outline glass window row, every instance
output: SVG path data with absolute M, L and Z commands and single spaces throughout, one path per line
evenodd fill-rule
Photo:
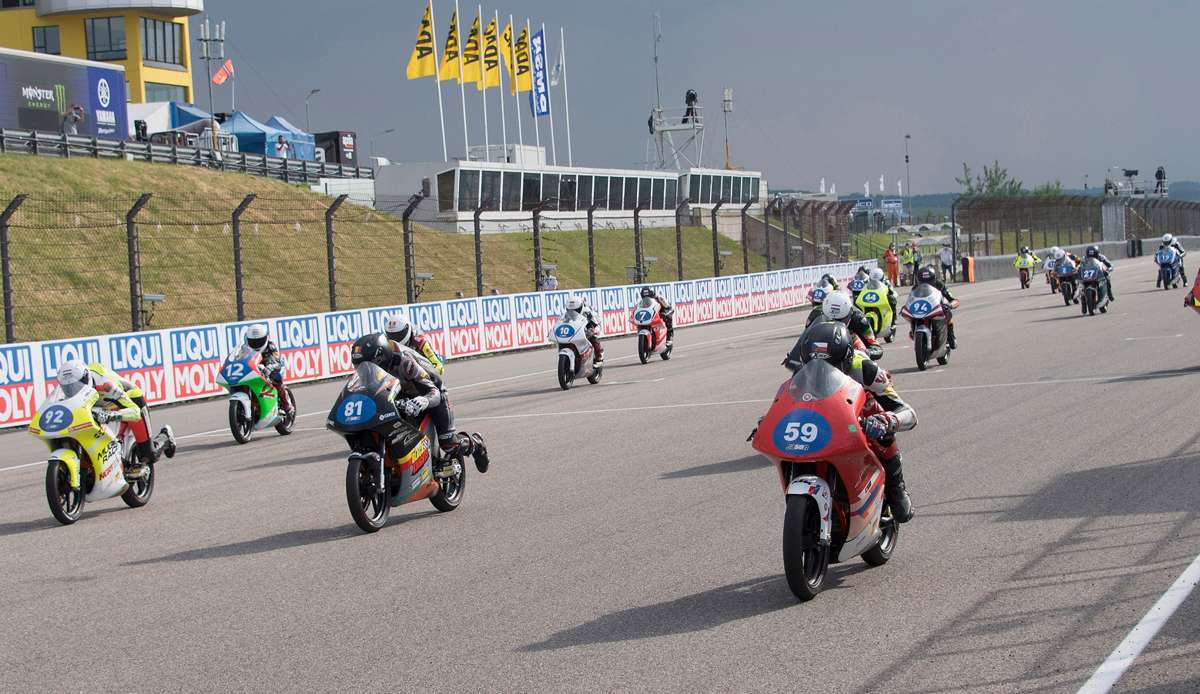
M 486 211 L 530 211 L 537 207 L 553 211 L 585 211 L 594 205 L 597 210 L 633 210 L 637 207 L 654 210 L 674 210 L 678 204 L 678 180 L 658 177 L 588 175 L 461 169 L 458 173 L 457 200 L 454 196 L 454 170 L 438 174 L 439 210 L 469 212 L 480 206 Z
M 684 176 L 688 189 L 688 202 L 695 204 L 714 204 L 721 201 L 734 204 L 741 204 L 759 199 L 760 178 L 756 176 L 718 175 L 702 174 L 690 174 Z

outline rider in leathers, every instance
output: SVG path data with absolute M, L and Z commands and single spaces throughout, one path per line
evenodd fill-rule
M 674 330 L 673 323 L 673 305 L 663 297 L 657 294 L 653 287 L 648 286 L 644 286 L 640 292 L 642 298 L 651 298 L 657 301 L 660 307 L 659 315 L 663 320 L 667 331 L 665 347 L 670 348 L 673 343 Z
M 594 351 L 594 367 L 602 366 L 604 359 L 604 352 L 603 347 L 599 339 L 600 319 L 588 304 L 585 298 L 579 295 L 572 295 L 567 298 L 564 308 L 569 312 L 573 311 L 580 314 L 586 320 L 585 334 Z
M 1163 235 L 1160 247 L 1164 248 L 1168 247 L 1172 248 L 1177 252 L 1179 259 L 1180 276 L 1183 284 L 1186 285 L 1187 283 L 1186 271 L 1183 260 L 1186 254 L 1186 250 L 1181 246 L 1178 240 L 1172 234 L 1168 233 Z
M 916 413 L 898 395 L 892 384 L 889 373 L 852 348 L 850 333 L 844 325 L 836 322 L 823 322 L 807 328 L 786 358 L 783 364 L 794 372 L 813 359 L 825 359 L 862 385 L 872 396 L 863 412 L 863 429 L 886 472 L 885 493 L 897 522 L 903 523 L 911 520 L 914 514 L 913 506 L 905 485 L 902 468 L 902 459 L 895 440 L 896 432 L 912 430 L 917 424 Z
M 1110 274 L 1114 266 L 1105 255 L 1101 253 L 1099 247 L 1095 245 L 1087 246 L 1085 253 L 1085 258 L 1094 258 L 1104 265 L 1105 269 L 1105 277 L 1107 288 L 1107 292 L 1110 302 L 1115 302 L 1111 278 Z
M 882 357 L 883 351 L 876 338 L 870 323 L 861 309 L 853 305 L 849 297 L 839 291 L 827 296 L 821 307 L 821 315 L 817 317 L 810 313 L 806 329 L 814 324 L 829 321 L 839 322 L 847 327 L 849 331 L 861 339 L 871 359 L 876 360 Z
M 921 284 L 927 284 L 940 292 L 943 298 L 943 308 L 947 325 L 947 343 L 950 349 L 957 349 L 956 344 L 953 318 L 950 303 L 956 300 L 946 285 L 941 280 L 932 266 L 927 266 L 918 269 L 914 283 L 914 289 Z

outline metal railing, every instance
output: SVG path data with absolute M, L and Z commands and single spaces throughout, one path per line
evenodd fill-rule
M 314 183 L 323 178 L 373 178 L 373 169 L 321 162 L 304 161 L 237 152 L 217 152 L 209 148 L 122 141 L 92 137 L 47 133 L 29 130 L 0 129 L 0 154 L 27 154 L 66 158 L 77 157 L 115 159 L 204 167 L 274 178 L 287 182 Z

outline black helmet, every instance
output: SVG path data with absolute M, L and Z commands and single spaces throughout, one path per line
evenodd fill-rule
M 656 296 L 655 290 L 650 286 L 643 286 L 640 291 L 641 297 L 646 298 L 652 298 Z
M 1089 245 L 1086 250 L 1086 256 L 1092 258 L 1099 257 L 1099 250 L 1098 246 L 1094 245 Z
M 916 278 L 919 284 L 920 283 L 932 284 L 936 278 L 936 274 L 933 268 L 929 266 L 924 266 L 917 271 Z
M 832 286 L 836 283 L 832 275 L 826 272 L 821 278 L 820 284 L 826 284 Z
M 821 321 L 813 324 L 806 329 L 800 338 L 801 350 L 801 358 L 804 363 L 817 359 L 827 360 L 836 367 L 841 368 L 851 355 L 853 350 L 850 332 L 844 323 L 836 321 Z
M 1020 250 L 1021 255 L 1022 254 L 1026 254 L 1030 253 L 1030 250 L 1028 246 L 1022 246 Z
M 371 362 L 383 368 L 387 368 L 391 361 L 394 353 L 392 349 L 390 340 L 383 333 L 371 333 L 358 338 L 353 345 L 351 355 L 351 361 L 355 366 L 367 362 Z

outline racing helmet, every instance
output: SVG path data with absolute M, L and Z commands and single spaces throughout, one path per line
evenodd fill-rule
M 1024 255 L 1030 253 L 1030 250 L 1028 246 L 1022 246 L 1020 250 L 1020 254 Z
M 835 281 L 832 275 L 826 272 L 821 278 L 820 283 L 822 285 L 827 285 L 831 286 L 835 284 Z
M 1065 250 L 1056 247 L 1054 250 L 1054 255 L 1055 259 L 1060 260 L 1064 259 L 1067 254 Z
M 245 334 L 245 344 L 252 349 L 260 351 L 266 346 L 268 339 L 268 329 L 265 324 L 259 323 L 248 327 Z
M 580 312 L 585 304 L 584 299 L 579 295 L 570 295 L 565 302 L 565 309 L 571 311 Z
M 391 340 L 402 345 L 406 343 L 412 335 L 412 329 L 411 325 L 405 318 L 398 316 L 394 316 L 387 320 L 384 327 L 386 336 Z
M 802 362 L 807 363 L 815 359 L 826 360 L 841 369 L 853 353 L 852 340 L 849 330 L 842 322 L 817 322 L 808 327 L 800 337 L 801 350 L 800 354 Z
M 58 369 L 56 375 L 56 379 L 61 386 L 66 386 L 77 383 L 91 383 L 91 372 L 87 366 L 83 361 L 76 359 L 65 361 Z
M 881 282 L 884 278 L 884 273 L 880 268 L 876 267 L 871 269 L 869 273 L 869 279 L 874 282 Z
M 918 283 L 932 284 L 936 279 L 936 273 L 931 266 L 924 266 L 919 269 L 916 274 L 916 278 Z
M 640 291 L 640 296 L 643 298 L 653 298 L 657 295 L 655 291 L 651 286 L 643 286 Z
M 836 321 L 844 321 L 850 316 L 853 306 L 849 297 L 843 293 L 839 292 L 833 292 L 822 302 L 822 310 L 825 316 Z
M 1169 233 L 1165 233 L 1161 239 L 1163 245 L 1171 245 L 1174 241 L 1173 235 Z
M 390 341 L 387 336 L 381 333 L 371 333 L 358 338 L 353 344 L 351 352 L 351 363 L 356 366 L 366 362 L 370 362 L 386 369 L 390 363 L 394 354 Z
M 1053 258 L 1058 258 L 1061 252 L 1061 248 L 1057 246 L 1053 246 L 1049 252 L 1049 256 Z
M 1086 250 L 1086 256 L 1090 258 L 1094 258 L 1099 256 L 1099 250 L 1098 246 L 1094 245 L 1089 245 Z

